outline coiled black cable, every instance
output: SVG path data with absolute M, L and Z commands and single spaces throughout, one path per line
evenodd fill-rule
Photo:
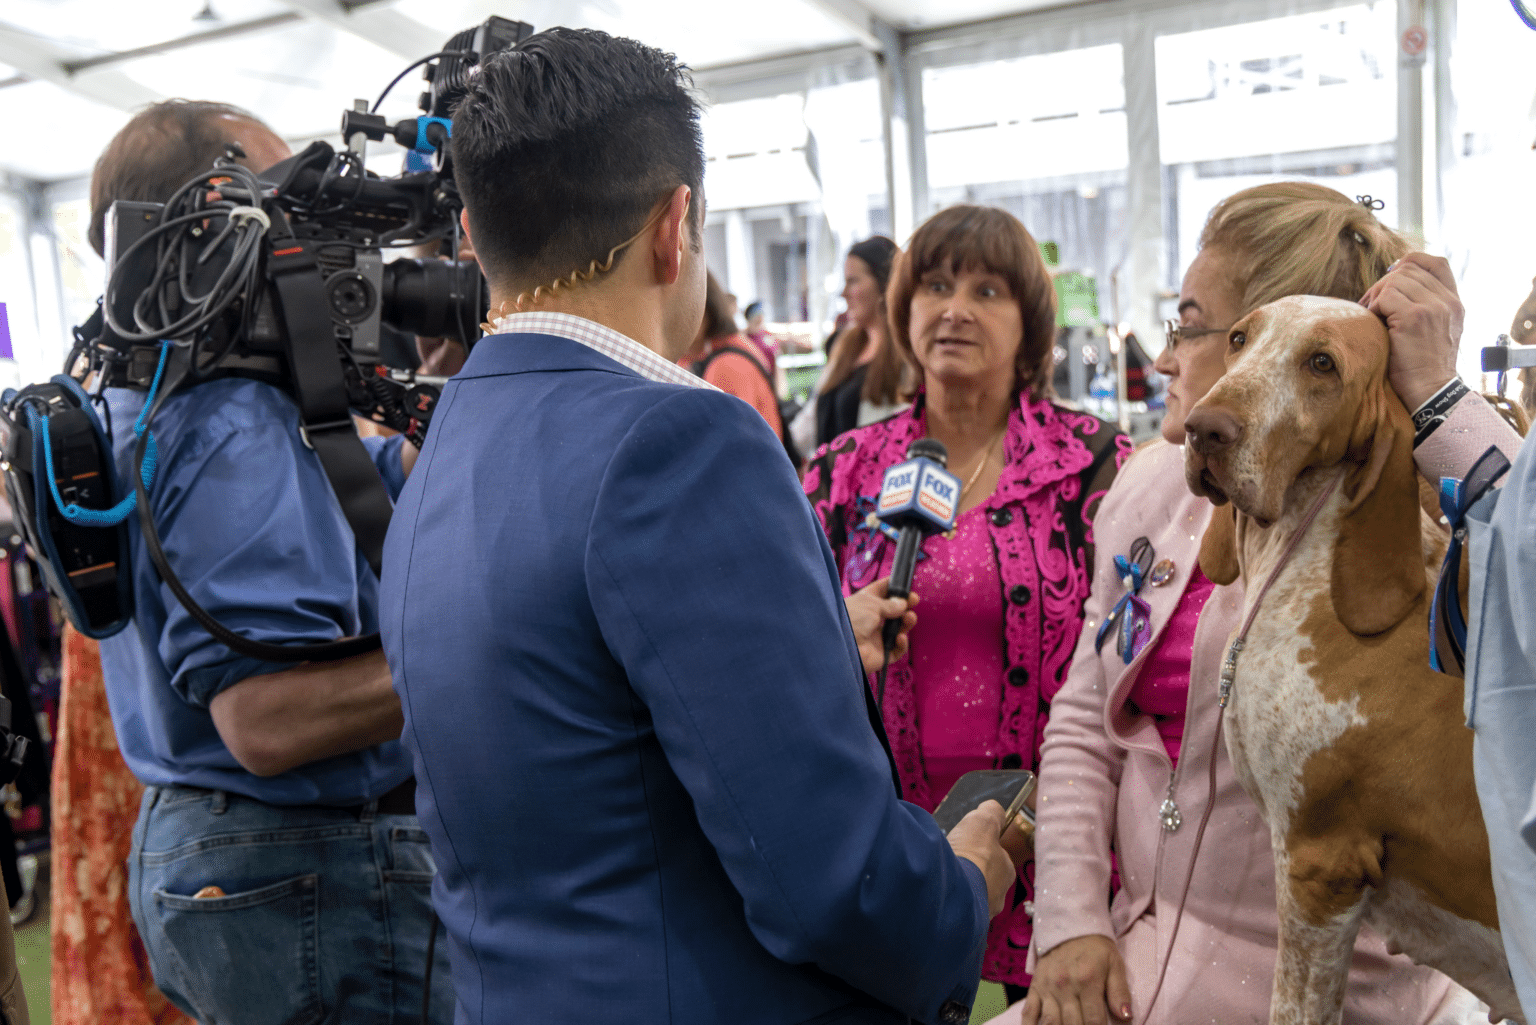
M 140 436 L 134 452 L 133 474 L 141 532 L 155 569 L 181 604 L 211 636 L 236 652 L 270 662 L 332 661 L 367 653 L 381 648 L 380 636 L 375 634 L 329 642 L 287 645 L 252 640 L 226 627 L 196 602 L 170 566 L 154 521 L 150 497 L 144 481 L 143 469 L 150 433 L 147 429 Z M 184 376 L 166 384 L 156 397 L 145 419 L 146 425 L 151 424 L 163 403 L 184 383 Z
M 212 332 L 241 300 L 258 294 L 267 216 L 260 211 L 262 185 L 249 170 L 231 162 L 223 163 L 186 181 L 166 202 L 154 226 L 119 255 L 105 289 L 102 310 L 105 322 L 118 337 L 129 342 L 154 343 L 167 338 L 188 344 L 192 378 L 199 378 L 231 350 L 253 313 L 248 302 L 239 328 L 231 331 L 223 348 L 207 360 L 203 348 Z M 132 301 L 132 327 L 121 322 L 116 310 L 128 268 L 135 267 L 142 251 L 155 246 L 151 280 Z M 197 267 L 204 265 L 232 234 L 235 239 L 233 251 L 206 292 L 197 293 L 191 277 Z M 211 243 L 204 238 L 221 217 L 225 222 Z M 173 288 L 181 299 L 173 313 L 168 300 Z M 211 189 L 218 189 L 218 199 L 208 199 Z

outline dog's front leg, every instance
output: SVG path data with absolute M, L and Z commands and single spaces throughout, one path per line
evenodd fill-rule
M 1275 839 L 1277 896 L 1280 925 L 1278 957 L 1270 1016 L 1271 1025 L 1339 1025 L 1351 958 L 1365 903 L 1365 889 L 1331 884 L 1315 862 L 1287 853 L 1280 838 Z

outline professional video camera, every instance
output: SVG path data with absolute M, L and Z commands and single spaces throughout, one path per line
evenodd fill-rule
M 439 381 L 417 387 L 413 376 L 380 363 L 380 329 L 386 324 L 410 334 L 455 338 L 467 347 L 475 342 L 489 298 L 477 265 L 432 259 L 383 259 L 383 250 L 450 243 L 456 258 L 461 202 L 453 179 L 448 117 L 480 55 L 515 45 L 533 31 L 527 24 L 491 16 L 485 24 L 454 36 L 443 51 L 417 62 L 390 83 L 374 109 L 407 72 L 425 62 L 429 88 L 420 97 L 421 116 L 390 125 L 377 113 L 346 111 L 340 127 L 348 148 L 338 152 L 320 141 L 255 177 L 228 159 L 184 185 L 166 204 L 114 203 L 107 218 L 108 268 L 102 323 L 90 322 L 77 335 L 76 356 L 89 355 L 91 368 L 106 370 L 109 384 L 143 388 L 151 384 L 161 339 L 185 341 L 191 380 L 218 374 L 262 377 L 303 391 L 305 356 L 328 358 L 322 334 L 334 337 L 352 409 L 421 442 Z M 363 171 L 364 142 L 387 137 L 432 158 L 432 168 L 384 180 Z M 283 301 L 284 281 L 294 275 L 305 279 L 290 298 L 307 308 Z
M 106 219 L 107 283 L 95 316 L 75 331 L 75 343 L 61 375 L 0 397 L 0 433 L 8 494 L 23 534 L 41 563 L 50 588 L 83 634 L 105 638 L 124 628 L 132 617 L 126 517 L 137 508 L 146 545 L 158 572 L 189 612 L 218 639 L 243 654 L 279 662 L 341 657 L 377 646 L 376 637 L 298 647 L 257 643 L 226 629 L 191 600 L 164 555 L 147 496 L 154 472 L 153 417 L 166 398 L 186 386 L 225 376 L 256 378 L 286 389 L 298 404 L 304 440 L 318 454 L 360 547 L 377 571 L 391 505 L 350 418 L 354 413 L 395 429 L 420 445 L 443 381 L 387 366 L 380 359 L 383 326 L 474 345 L 489 298 L 477 265 L 433 258 L 384 260 L 384 250 L 433 245 L 457 257 L 461 202 L 453 177 L 448 116 L 482 55 L 514 46 L 533 32 L 528 24 L 492 16 L 483 25 L 454 35 L 444 50 L 407 66 L 368 110 L 347 111 L 342 118 L 343 151 L 320 141 L 257 176 L 235 162 L 236 150 L 185 184 L 164 204 L 115 202 Z M 106 386 L 147 390 L 131 481 L 119 482 L 107 435 L 91 406 Z M 364 170 L 365 142 L 389 136 L 431 161 L 430 168 L 383 179 Z M 391 125 L 374 111 L 405 74 L 424 64 L 428 88 L 419 99 L 423 115 Z

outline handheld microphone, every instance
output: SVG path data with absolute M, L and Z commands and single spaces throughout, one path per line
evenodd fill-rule
M 940 441 L 924 438 L 913 443 L 907 452 L 908 459 L 889 468 L 885 473 L 875 512 L 880 520 L 898 529 L 899 535 L 889 586 L 889 596 L 905 598 L 909 595 L 921 542 L 926 536 L 953 530 L 961 487 L 958 479 L 947 471 L 947 450 Z M 883 624 L 882 638 L 887 656 L 893 649 L 900 631 L 900 619 L 890 619 Z

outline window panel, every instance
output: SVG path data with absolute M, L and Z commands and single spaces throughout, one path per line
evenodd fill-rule
M 104 290 L 104 263 L 89 245 L 90 207 L 89 200 L 83 197 L 53 203 L 52 208 L 66 331 L 85 322 L 95 311 L 97 298 Z M 60 351 L 60 363 L 68 351 Z
M 843 253 L 886 221 L 883 139 L 878 85 L 872 77 L 842 81 L 830 73 L 826 82 L 814 81 L 803 91 L 715 105 L 706 110 L 702 123 L 706 159 L 705 188 L 710 225 L 706 238 L 710 265 L 743 306 L 762 299 L 774 323 L 798 325 L 794 332 L 809 337 L 825 330 L 840 307 Z
M 1368 194 L 1388 204 L 1379 215 L 1389 226 L 1397 224 L 1395 154 L 1396 122 L 1396 15 L 1394 5 L 1378 3 L 1158 37 L 1155 43 L 1160 149 L 1164 178 L 1169 287 L 1174 292 L 1196 251 L 1199 234 L 1213 205 L 1246 187 L 1282 180 L 1312 180 L 1352 197 Z
M 1464 2 L 1457 5 L 1457 36 L 1449 62 L 1456 114 L 1447 155 L 1450 161 L 1441 189 L 1444 209 L 1440 238 L 1431 239 L 1432 249 L 1449 257 L 1466 311 L 1459 369 L 1469 384 L 1480 381 L 1480 350 L 1506 332 L 1527 343 L 1536 342 L 1536 331 L 1529 332 L 1515 315 L 1532 288 L 1536 265 L 1536 209 L 1527 199 L 1529 183 L 1536 180 L 1532 92 L 1522 71 L 1536 58 L 1536 35 L 1521 24 L 1508 4 Z M 1511 383 L 1509 391 L 1518 398 L 1520 387 Z
M 0 194 L 0 301 L 6 304 L 13 359 L 0 359 L 0 385 L 13 388 L 21 382 L 18 363 L 21 357 L 29 355 L 37 346 L 37 326 L 23 219 L 16 203 L 4 194 Z
M 1128 212 L 1126 182 L 1128 155 L 1122 46 L 1111 44 L 1045 54 L 926 69 L 923 75 L 930 199 L 935 209 L 962 202 L 1000 206 L 1017 215 L 1038 241 L 1058 244 L 1062 269 L 1083 271 L 1095 279 L 1102 318 L 1115 318 L 1120 274 L 1128 252 Z

